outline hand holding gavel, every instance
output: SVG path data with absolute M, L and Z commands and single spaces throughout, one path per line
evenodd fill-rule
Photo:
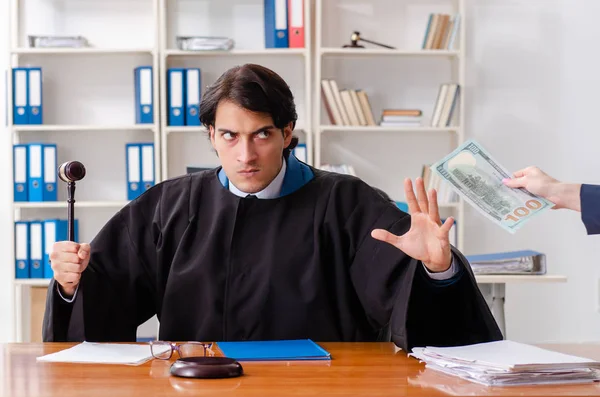
M 86 173 L 85 168 L 82 163 L 75 161 L 71 161 L 62 164 L 58 170 L 58 175 L 61 180 L 67 183 L 68 200 L 68 241 L 62 241 L 54 243 L 50 258 L 55 280 L 59 283 L 61 291 L 67 297 L 71 297 L 75 292 L 80 281 L 82 273 L 88 265 L 90 256 L 90 245 L 85 243 L 79 244 L 74 241 L 74 202 L 75 182 L 84 178 Z

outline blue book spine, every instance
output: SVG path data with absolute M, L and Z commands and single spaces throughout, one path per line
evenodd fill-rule
M 135 90 L 135 104 L 136 124 L 152 124 L 154 119 L 153 92 L 153 81 L 152 66 L 143 66 L 141 67 L 135 68 L 134 72 Z
M 43 144 L 32 143 L 28 145 L 28 163 L 29 161 L 28 170 L 29 171 L 28 178 L 29 185 L 28 187 L 29 201 L 35 202 L 39 202 L 43 201 Z
M 57 146 L 54 144 L 43 144 L 43 159 L 44 163 L 43 168 L 43 201 L 57 201 Z
M 153 187 L 155 183 L 155 178 L 154 147 L 154 143 L 144 143 L 140 144 L 141 156 L 141 170 L 142 188 L 142 192 L 146 191 Z
M 127 180 L 127 196 L 128 200 L 134 200 L 143 192 L 141 181 L 141 170 L 142 166 L 141 161 L 141 145 L 139 144 L 129 143 L 131 144 L 126 144 L 126 162 L 127 170 L 126 174 Z
M 29 278 L 30 249 L 29 236 L 29 222 L 25 221 L 17 221 L 15 224 L 15 278 L 20 279 Z
M 185 97 L 185 69 L 181 68 L 170 68 L 167 72 L 167 100 L 168 112 L 167 121 L 169 126 L 185 126 L 185 111 L 184 107 Z
M 28 116 L 28 124 L 43 124 L 43 84 L 42 69 L 38 67 L 32 67 L 28 69 L 28 107 L 29 111 Z
M 288 8 L 288 0 L 264 0 L 264 16 L 265 38 L 265 48 L 289 48 L 288 23 Z
M 186 83 L 186 113 L 185 124 L 191 126 L 200 126 L 199 111 L 201 96 L 201 85 L 202 87 L 201 70 L 198 68 L 188 68 L 186 71 L 186 75 L 185 79 Z
M 13 124 L 19 125 L 28 124 L 29 104 L 28 99 L 29 89 L 28 85 L 29 79 L 28 68 L 13 68 L 12 72 L 13 106 Z
M 29 278 L 43 278 L 44 270 L 43 262 L 44 262 L 44 233 L 43 223 L 40 221 L 32 221 L 29 223 L 30 251 L 30 269 Z
M 28 145 L 19 144 L 13 146 L 13 170 L 14 192 L 14 202 L 24 202 L 29 200 L 28 193 Z
M 48 279 L 53 277 L 53 271 L 51 267 L 50 255 L 52 252 L 54 243 L 58 241 L 62 241 L 66 239 L 66 229 L 64 233 L 65 237 L 59 239 L 60 234 L 59 225 L 59 219 L 48 219 L 43 221 L 44 233 L 44 256 L 43 273 L 43 277 Z

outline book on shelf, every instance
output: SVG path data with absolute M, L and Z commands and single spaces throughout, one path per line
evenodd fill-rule
M 437 193 L 438 200 L 438 204 L 442 205 L 447 204 L 457 203 L 459 198 L 458 194 L 440 177 L 436 174 L 432 172 L 429 165 L 424 165 L 422 169 L 421 178 L 423 179 L 426 190 L 435 189 Z
M 422 125 L 422 111 L 418 109 L 385 109 L 382 113 L 380 124 L 380 126 L 401 127 L 418 127 Z
M 354 126 L 359 126 L 376 125 L 367 93 L 363 90 L 346 88 L 340 89 L 336 81 L 332 79 L 325 79 L 321 81 L 321 91 L 324 105 L 331 124 L 335 125 Z
M 455 49 L 460 25 L 460 15 L 456 14 L 452 16 L 448 14 L 430 14 L 429 17 L 422 45 L 422 49 L 427 50 L 435 49 L 438 50 L 451 50 Z
M 475 274 L 520 274 L 541 275 L 546 274 L 547 269 L 546 262 L 546 254 L 531 250 L 521 250 L 517 251 L 500 252 L 466 256 Z
M 325 171 L 338 173 L 341 174 L 345 174 L 349 175 L 356 176 L 355 168 L 351 165 L 345 164 L 323 164 L 320 168 L 320 169 Z
M 454 114 L 460 93 L 460 88 L 459 84 L 449 83 L 447 84 L 443 84 L 439 87 L 437 99 L 433 111 L 431 122 L 431 127 L 447 127 L 451 125 Z

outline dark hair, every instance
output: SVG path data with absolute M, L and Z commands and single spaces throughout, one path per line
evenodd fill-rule
M 228 100 L 250 111 L 270 114 L 276 127 L 282 130 L 291 122 L 294 129 L 298 117 L 296 111 L 293 95 L 287 83 L 277 74 L 268 68 L 254 64 L 245 64 L 228 69 L 215 83 L 208 88 L 201 101 L 199 115 L 201 123 L 207 128 L 214 126 L 217 108 L 219 103 L 224 100 Z M 298 138 L 293 136 L 290 145 L 283 151 L 286 156 L 298 143 Z

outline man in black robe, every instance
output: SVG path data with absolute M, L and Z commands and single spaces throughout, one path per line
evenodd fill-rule
M 410 178 L 404 182 L 411 215 L 403 212 L 372 188 L 356 177 L 321 171 L 298 161 L 291 152 L 298 142 L 292 133 L 297 118 L 293 97 L 286 83 L 273 71 L 257 65 L 246 65 L 229 70 L 206 91 L 199 114 L 222 165 L 216 169 L 178 177 L 156 185 L 118 212 L 89 244 L 55 243 L 51 257 L 54 277 L 50 284 L 43 326 L 43 341 L 135 341 L 138 326 L 156 314 L 160 322 L 159 339 L 174 341 L 218 341 L 296 339 L 309 338 L 316 341 L 375 341 L 386 333 L 403 350 L 425 345 L 461 345 L 503 338 L 478 288 L 466 258 L 449 244 L 448 234 L 454 220 L 440 221 L 435 190 L 426 195 L 422 179 L 416 179 L 416 196 Z

